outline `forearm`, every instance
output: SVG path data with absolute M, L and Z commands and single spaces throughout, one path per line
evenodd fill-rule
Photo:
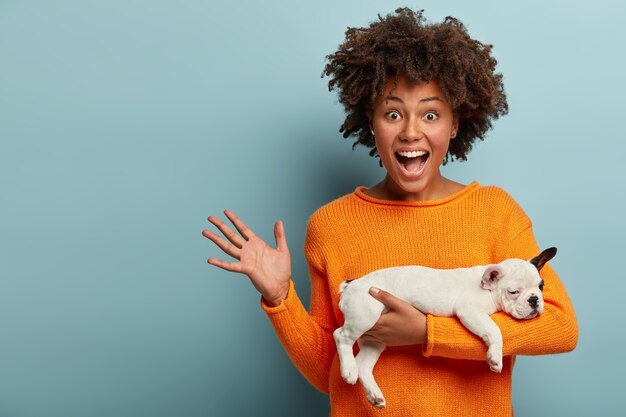
M 517 320 L 502 312 L 494 314 L 492 317 L 503 334 L 503 355 L 532 355 L 562 353 L 573 350 L 576 346 L 578 338 L 578 328 L 574 309 L 564 286 L 552 266 L 548 264 L 540 271 L 545 283 L 543 294 L 544 304 L 544 311 L 539 317 L 528 320 Z M 465 329 L 457 318 L 443 318 L 429 316 L 427 323 L 428 341 L 423 353 L 427 356 L 439 356 L 464 359 L 484 359 L 486 350 L 482 340 Z M 528 227 L 512 239 L 509 256 L 528 260 L 540 252 L 533 235 L 532 229 Z
M 570 302 L 558 302 L 546 300 L 543 314 L 537 318 L 529 320 L 517 320 L 504 313 L 496 313 L 492 317 L 502 332 L 503 340 L 503 355 L 533 355 L 562 353 L 570 351 L 576 347 L 578 336 L 578 328 L 574 312 Z M 486 347 L 481 339 L 473 334 L 462 325 L 457 318 L 428 316 L 427 327 L 427 343 L 424 347 L 424 355 L 429 356 L 439 356 L 458 359 L 485 360 Z
M 327 393 L 330 367 L 336 350 L 330 329 L 325 329 L 309 314 L 296 293 L 292 281 L 286 299 L 277 306 L 271 307 L 261 300 L 261 306 L 267 314 L 278 338 L 294 364 L 307 380 L 320 391 Z

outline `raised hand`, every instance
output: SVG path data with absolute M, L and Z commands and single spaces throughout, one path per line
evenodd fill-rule
M 213 242 L 227 254 L 238 260 L 240 262 L 229 262 L 214 258 L 209 258 L 208 263 L 226 270 L 247 275 L 269 305 L 276 306 L 287 297 L 291 275 L 291 261 L 283 224 L 280 220 L 275 223 L 274 232 L 277 248 L 273 248 L 255 234 L 232 211 L 223 212 L 235 227 L 239 233 L 234 232 L 226 223 L 213 216 L 209 216 L 208 220 L 219 229 L 228 241 L 224 239 L 217 234 L 208 230 L 203 230 L 202 234 Z

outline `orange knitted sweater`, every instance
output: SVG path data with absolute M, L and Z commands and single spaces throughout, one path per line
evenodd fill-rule
M 486 348 L 482 340 L 468 331 L 456 318 L 427 316 L 427 345 L 388 347 L 381 356 L 374 370 L 375 378 L 386 398 L 387 408 L 377 411 L 367 402 L 361 384 L 349 385 L 342 380 L 332 332 L 344 322 L 338 306 L 338 286 L 344 280 L 358 278 L 374 270 L 400 265 L 419 265 L 445 269 L 497 263 L 507 258 L 529 259 L 541 253 L 532 232 L 531 222 L 517 203 L 500 188 L 473 183 L 458 192 L 439 201 L 409 202 L 379 200 L 366 195 L 364 186 L 318 209 L 309 220 L 305 244 L 305 253 L 311 281 L 310 313 L 306 310 L 296 293 L 292 281 L 287 299 L 274 308 L 260 302 L 290 358 L 310 383 L 330 396 L 331 416 L 438 416 L 509 416 L 513 415 L 511 388 L 514 355 L 533 355 L 565 352 L 576 348 L 578 333 L 573 307 L 559 278 L 549 264 L 541 270 L 544 281 L 544 313 L 533 320 L 519 321 L 502 312 L 492 315 L 503 334 L 504 369 L 500 375 L 492 372 L 486 362 Z

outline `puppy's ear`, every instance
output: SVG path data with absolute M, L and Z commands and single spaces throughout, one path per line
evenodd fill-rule
M 481 285 L 482 289 L 491 290 L 495 288 L 498 282 L 502 277 L 504 273 L 503 269 L 499 265 L 495 264 L 493 265 L 489 265 L 482 276 Z
M 557 251 L 557 247 L 552 247 L 543 251 L 537 256 L 529 261 L 531 263 L 536 267 L 539 272 L 542 269 L 544 265 L 556 255 Z

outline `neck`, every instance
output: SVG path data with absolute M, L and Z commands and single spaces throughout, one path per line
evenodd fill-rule
M 504 307 L 501 301 L 500 296 L 499 298 L 495 292 L 496 291 L 490 291 L 489 290 L 491 299 L 495 307 L 496 311 L 504 311 Z
M 427 187 L 420 190 L 412 191 L 406 191 L 396 184 L 388 175 L 379 183 L 368 190 L 370 195 L 380 199 L 398 201 L 430 201 L 444 198 L 461 190 L 465 186 L 447 179 L 440 174 L 431 180 Z

